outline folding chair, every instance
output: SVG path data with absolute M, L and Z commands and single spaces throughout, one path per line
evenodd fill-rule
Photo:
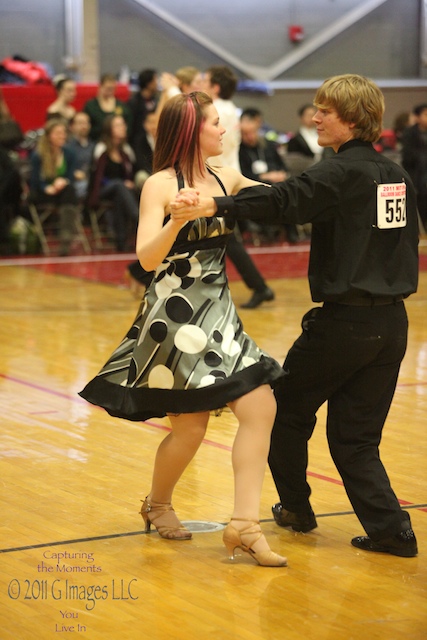
M 51 251 L 45 233 L 45 224 L 50 217 L 59 216 L 58 208 L 55 204 L 45 203 L 36 204 L 29 199 L 28 199 L 27 203 L 30 214 L 34 225 L 35 231 L 40 241 L 42 250 L 45 255 L 50 255 Z M 75 220 L 75 224 L 76 236 L 80 241 L 86 254 L 91 253 L 91 248 L 84 229 L 81 219 L 81 210 Z
M 91 207 L 89 210 L 89 215 L 91 227 L 95 248 L 99 250 L 103 248 L 103 235 L 100 229 L 100 222 L 107 212 L 111 210 L 114 206 L 112 202 L 108 200 L 102 200 L 97 207 Z

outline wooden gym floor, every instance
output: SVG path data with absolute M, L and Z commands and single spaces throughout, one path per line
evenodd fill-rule
M 169 428 L 167 420 L 154 419 L 144 423 L 132 423 L 113 418 L 82 400 L 76 393 L 95 374 L 128 329 L 138 304 L 124 285 L 124 267 L 132 256 L 92 256 L 86 258 L 0 260 L 0 399 L 1 415 L 0 640 L 44 640 L 57 637 L 124 640 L 128 639 L 177 640 L 214 637 L 223 640 L 425 640 L 427 636 L 427 444 L 426 433 L 427 395 L 427 252 L 425 239 L 422 243 L 420 291 L 406 302 L 410 321 L 409 345 L 381 445 L 382 457 L 398 497 L 410 513 L 419 544 L 419 557 L 407 559 L 362 552 L 350 546 L 350 538 L 364 533 L 351 508 L 327 448 L 322 407 L 310 446 L 309 475 L 319 527 L 306 535 L 279 528 L 273 523 L 270 507 L 278 499 L 268 469 L 265 478 L 261 514 L 264 531 L 273 549 L 288 557 L 288 568 L 261 568 L 245 554 L 232 563 L 226 556 L 221 530 L 231 513 L 233 484 L 230 455 L 236 424 L 230 412 L 211 420 L 207 437 L 176 490 L 175 506 L 179 516 L 197 530 L 192 541 L 165 541 L 157 533 L 145 534 L 138 509 L 149 487 L 155 450 Z M 301 316 L 311 305 L 305 273 L 308 250 L 302 248 L 275 254 L 261 248 L 255 255 L 276 293 L 276 300 L 252 311 L 240 311 L 246 329 L 265 350 L 282 362 L 292 341 L 298 335 Z M 237 307 L 248 298 L 249 293 L 230 268 L 231 288 Z

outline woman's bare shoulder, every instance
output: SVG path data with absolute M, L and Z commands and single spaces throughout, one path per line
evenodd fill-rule
M 235 168 L 228 166 L 225 166 L 221 167 L 213 167 L 213 170 L 217 173 L 220 178 L 229 178 L 236 179 L 240 174 Z
M 240 172 L 235 169 L 231 167 L 222 167 L 216 169 L 216 173 L 225 186 L 227 193 L 231 194 L 235 194 L 241 189 L 248 186 L 252 186 L 260 183 L 258 183 L 247 178 L 243 176 Z
M 178 185 L 175 171 L 171 169 L 166 169 L 155 173 L 148 177 L 144 184 L 142 191 L 142 196 L 144 199 L 148 197 L 151 198 L 156 198 L 156 200 L 168 202 L 178 190 Z
M 147 179 L 145 184 L 156 185 L 163 184 L 165 185 L 171 183 L 172 181 L 177 182 L 176 172 L 172 168 L 168 168 L 157 172 L 153 174 Z

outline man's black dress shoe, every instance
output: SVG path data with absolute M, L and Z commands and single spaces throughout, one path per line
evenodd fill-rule
M 318 526 L 316 520 L 315 515 L 313 511 L 297 512 L 292 512 L 285 510 L 280 502 L 272 506 L 272 511 L 275 521 L 279 526 L 286 527 L 291 527 L 293 531 L 307 533 Z
M 368 536 L 359 536 L 352 539 L 351 543 L 353 546 L 363 550 L 375 552 L 381 552 L 403 557 L 413 557 L 417 555 L 418 551 L 416 538 L 413 530 L 410 528 L 392 536 L 375 541 Z
M 274 300 L 275 296 L 273 290 L 267 287 L 261 291 L 255 291 L 249 301 L 241 306 L 242 308 L 249 309 L 253 309 L 257 307 L 264 302 Z

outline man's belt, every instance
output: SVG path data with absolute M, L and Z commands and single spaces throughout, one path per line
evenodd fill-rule
M 404 299 L 402 295 L 395 296 L 389 296 L 357 297 L 346 300 L 339 301 L 335 301 L 336 304 L 346 305 L 353 306 L 378 306 L 395 304 L 402 301 Z

